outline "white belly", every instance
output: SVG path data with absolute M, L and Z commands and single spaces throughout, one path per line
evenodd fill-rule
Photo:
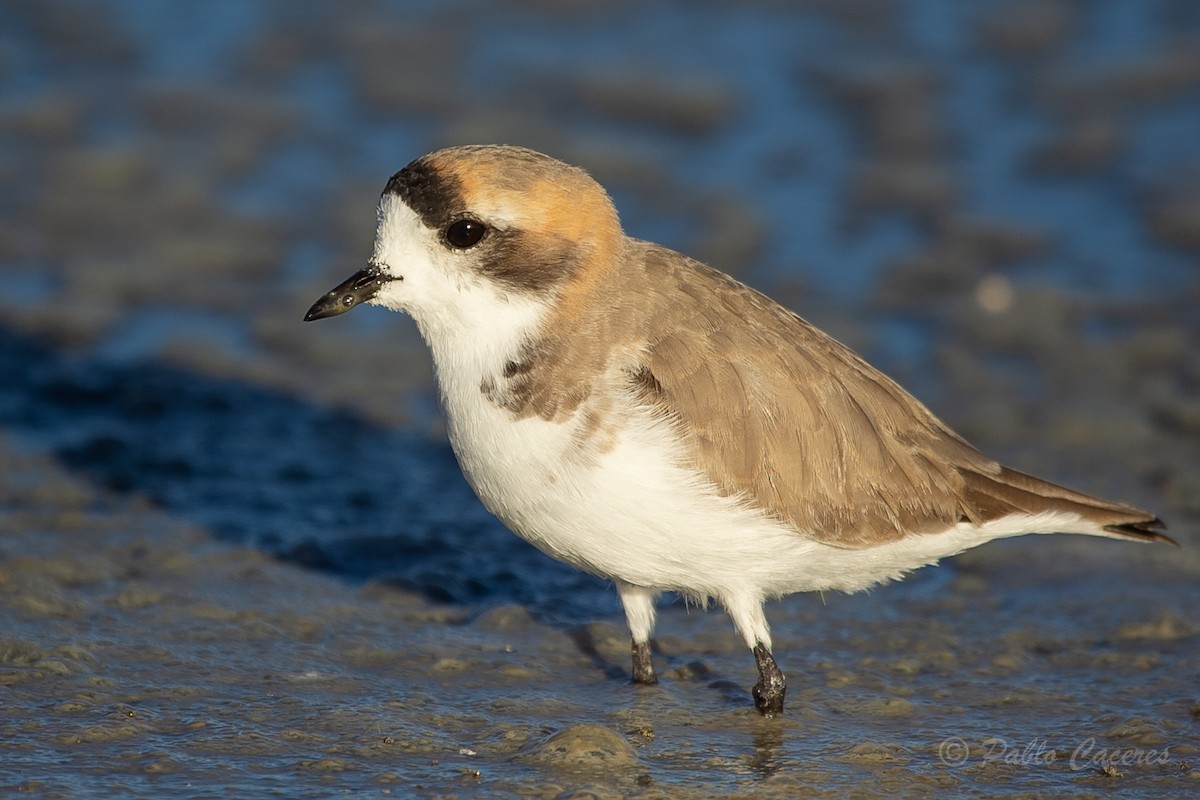
M 912 536 L 895 543 L 862 550 L 825 545 L 731 499 L 719 496 L 699 475 L 680 464 L 669 426 L 642 413 L 630 413 L 611 450 L 591 455 L 579 453 L 575 419 L 557 425 L 535 417 L 517 420 L 476 391 L 445 399 L 451 442 L 467 479 L 488 509 L 511 529 L 549 555 L 600 576 L 654 589 L 679 591 L 698 598 L 771 597 L 799 591 L 830 589 L 852 591 L 889 579 L 991 539 L 1030 531 L 1028 524 L 958 526 L 943 533 Z

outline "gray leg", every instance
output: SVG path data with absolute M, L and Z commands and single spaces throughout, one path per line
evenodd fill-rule
M 759 641 L 753 649 L 759 674 L 759 679 L 752 691 L 756 707 L 763 716 L 770 717 L 782 713 L 786 688 L 786 678 L 777 665 L 769 649 Z
M 732 594 L 720 598 L 746 644 L 752 648 L 758 669 L 759 679 L 752 691 L 756 707 L 760 713 L 767 717 L 772 717 L 782 712 L 787 679 L 777 665 L 771 653 L 771 638 L 762 607 L 762 597 L 752 594 Z
M 637 642 L 635 639 L 632 643 L 632 683 L 636 685 L 654 685 L 658 683 L 658 679 L 654 669 L 649 642 Z
M 653 664 L 649 642 L 653 630 L 655 618 L 654 599 L 657 593 L 653 590 L 617 581 L 616 585 L 619 597 L 625 610 L 627 619 L 632 636 L 632 683 L 638 685 L 653 685 L 658 683 Z

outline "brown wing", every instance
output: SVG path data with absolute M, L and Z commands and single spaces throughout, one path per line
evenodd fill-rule
M 1154 529 L 1162 525 L 1152 514 L 1076 492 L 999 466 L 956 435 L 899 386 L 841 344 L 772 301 L 719 272 L 667 250 L 647 245 L 644 291 L 655 294 L 656 315 L 647 322 L 647 348 L 635 380 L 642 397 L 676 419 L 698 467 L 727 495 L 744 495 L 790 525 L 827 543 L 860 548 L 892 541 L 908 533 L 941 531 L 964 520 L 979 523 L 1015 512 L 1074 511 L 1120 535 L 1138 539 L 1167 539 Z

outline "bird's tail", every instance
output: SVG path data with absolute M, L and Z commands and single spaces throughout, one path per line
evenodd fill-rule
M 1076 515 L 1082 523 L 1079 528 L 1061 531 L 1093 534 L 1143 542 L 1164 542 L 1178 546 L 1176 541 L 1164 533 L 1165 523 L 1155 515 L 1125 504 L 1110 501 L 1064 487 L 1006 467 L 1000 467 L 995 473 L 966 468 L 961 473 L 965 481 L 964 513 L 972 522 L 981 523 L 1013 514 L 1051 514 Z

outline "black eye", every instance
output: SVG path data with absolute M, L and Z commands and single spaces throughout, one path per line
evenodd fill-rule
M 467 249 L 477 244 L 483 237 L 487 230 L 486 226 L 477 220 L 469 219 L 461 219 L 449 225 L 444 233 L 446 241 L 453 247 L 459 249 Z

